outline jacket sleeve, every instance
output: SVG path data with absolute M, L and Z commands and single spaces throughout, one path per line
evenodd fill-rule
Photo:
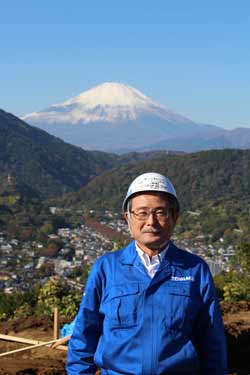
M 201 296 L 203 301 L 202 308 L 199 315 L 198 324 L 196 331 L 197 347 L 200 359 L 201 375 L 224 375 L 228 374 L 227 365 L 227 361 L 226 344 L 224 328 L 219 304 L 211 273 L 206 263 L 204 263 L 202 267 L 200 288 Z
M 89 276 L 83 295 L 79 311 L 77 315 L 76 321 L 73 333 L 69 342 L 66 370 L 68 375 L 85 374 L 95 374 L 97 368 L 94 362 L 94 356 L 99 339 L 102 333 L 103 318 L 99 311 L 101 296 L 101 280 L 98 268 L 97 261 L 94 265 Z

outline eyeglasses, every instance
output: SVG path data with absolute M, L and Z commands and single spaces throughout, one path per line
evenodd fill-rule
M 170 215 L 169 213 L 169 209 L 166 207 L 162 207 L 164 208 L 149 209 L 151 208 L 141 208 L 129 211 L 132 213 L 136 219 L 142 221 L 146 221 L 149 217 L 151 213 L 160 221 L 163 221 L 168 219 Z

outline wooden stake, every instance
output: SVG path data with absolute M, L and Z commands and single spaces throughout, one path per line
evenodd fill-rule
M 59 338 L 59 324 L 58 320 L 60 319 L 58 319 L 59 315 L 58 313 L 58 309 L 56 306 L 54 309 L 54 326 L 53 337 L 55 340 Z

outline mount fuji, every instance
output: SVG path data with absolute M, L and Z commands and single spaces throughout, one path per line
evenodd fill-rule
M 204 149 L 231 147 L 250 148 L 250 129 L 237 129 L 234 135 L 229 131 L 219 127 L 211 125 L 199 124 L 160 105 L 136 89 L 126 84 L 107 82 L 82 93 L 75 97 L 59 104 L 55 104 L 44 110 L 25 115 L 22 119 L 32 125 L 40 128 L 70 143 L 89 150 L 98 150 L 121 153 L 132 151 L 142 151 L 158 149 L 185 151 L 194 151 Z

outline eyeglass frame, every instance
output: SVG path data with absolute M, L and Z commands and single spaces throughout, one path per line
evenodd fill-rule
M 140 218 L 138 213 L 135 212 L 136 210 L 129 210 L 128 212 L 132 214 L 138 221 L 147 221 L 151 214 L 155 215 L 153 216 L 159 221 L 165 221 L 170 218 L 171 213 L 171 209 L 168 207 L 160 207 L 153 209 L 151 209 L 147 207 L 142 207 L 144 208 L 138 208 L 137 210 L 140 210 L 147 211 L 147 215 L 143 218 L 142 217 Z M 161 217 L 157 216 L 157 211 L 165 211 L 166 213 Z

